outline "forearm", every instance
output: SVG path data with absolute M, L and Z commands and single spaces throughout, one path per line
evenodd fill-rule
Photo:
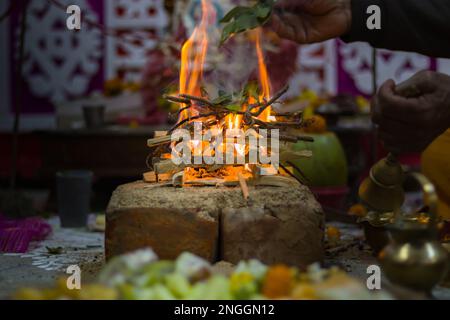
M 450 57 L 450 42 L 448 38 L 450 34 L 450 0 L 348 0 L 351 1 L 352 18 L 351 29 L 342 39 L 347 42 L 362 41 L 368 42 L 376 47 L 394 50 L 412 51 L 436 57 Z M 367 8 L 372 5 L 378 5 L 381 9 L 381 29 L 369 30 L 366 25 L 368 17 Z

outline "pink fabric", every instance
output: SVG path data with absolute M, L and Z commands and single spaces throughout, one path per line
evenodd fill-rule
M 17 253 L 23 253 L 27 251 L 31 241 L 39 241 L 44 239 L 51 233 L 52 229 L 50 225 L 43 219 L 38 217 L 34 217 L 22 219 L 9 219 L 0 214 L 0 252 Z

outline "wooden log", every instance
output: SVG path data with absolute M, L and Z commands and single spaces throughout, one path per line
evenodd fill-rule
M 143 174 L 143 180 L 148 183 L 152 183 L 159 182 L 168 181 L 172 179 L 172 174 L 161 174 L 155 175 L 157 174 L 153 171 L 151 171 Z
M 249 186 L 251 195 L 251 208 L 243 197 L 241 187 L 195 187 L 177 188 L 140 182 L 119 186 L 114 192 L 107 209 L 106 218 L 105 249 L 107 259 L 119 254 L 150 246 L 163 259 L 171 259 L 186 251 L 202 256 L 212 262 L 223 260 L 235 263 L 241 259 L 256 258 L 269 263 L 284 263 L 302 266 L 323 259 L 323 214 L 319 204 L 306 186 L 287 187 Z
M 164 144 L 167 144 L 171 142 L 171 135 L 163 135 L 165 136 L 160 136 L 150 139 L 147 140 L 147 146 L 151 148 L 157 146 Z
M 155 131 L 154 134 L 154 138 L 156 138 L 166 136 L 168 135 L 168 131 Z
M 184 170 L 185 166 L 184 164 L 176 165 L 172 160 L 168 159 L 164 160 L 157 162 L 156 161 L 153 165 L 154 171 L 155 169 L 156 174 L 160 175 L 162 174 L 171 173 L 173 174 Z

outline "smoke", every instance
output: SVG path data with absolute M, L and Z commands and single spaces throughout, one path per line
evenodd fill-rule
M 207 67 L 205 71 L 205 83 L 209 86 L 213 86 L 228 93 L 235 93 L 240 91 L 252 78 L 257 68 L 257 59 L 254 42 L 249 40 L 245 35 L 237 35 L 225 45 L 219 48 L 218 45 L 219 40 L 217 37 L 217 42 L 211 40 L 207 58 Z

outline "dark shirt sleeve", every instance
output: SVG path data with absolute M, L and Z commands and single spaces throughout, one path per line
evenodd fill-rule
M 435 57 L 443 57 L 450 58 L 450 0 L 351 0 L 352 14 L 352 24 L 350 32 L 341 38 L 346 42 L 363 41 L 368 42 L 375 47 L 393 50 L 412 51 Z M 381 9 L 381 30 L 369 30 L 366 24 L 370 14 L 367 13 L 367 8 L 372 5 L 378 5 Z

